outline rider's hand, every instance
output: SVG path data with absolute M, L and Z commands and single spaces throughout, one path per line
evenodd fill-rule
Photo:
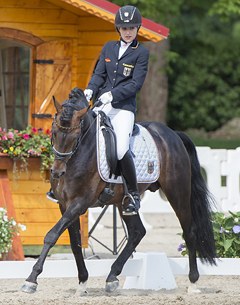
M 107 104 L 112 102 L 113 98 L 111 91 L 109 91 L 101 95 L 98 99 L 102 104 Z
M 89 89 L 85 89 L 84 92 L 84 94 L 88 102 L 91 100 L 93 94 L 93 90 Z

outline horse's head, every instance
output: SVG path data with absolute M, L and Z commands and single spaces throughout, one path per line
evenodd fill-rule
M 55 98 L 53 98 L 54 104 L 57 112 L 56 112 L 52 126 L 52 147 L 55 158 L 53 165 L 51 169 L 51 174 L 53 178 L 57 179 L 64 175 L 66 171 L 66 165 L 68 161 L 77 150 L 82 133 L 83 125 L 83 119 L 88 110 L 88 103 L 86 99 L 82 90 L 76 88 L 71 91 L 69 95 L 69 99 L 65 100 L 62 104 L 63 105 L 59 104 Z

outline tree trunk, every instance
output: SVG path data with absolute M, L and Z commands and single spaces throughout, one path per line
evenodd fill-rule
M 168 79 L 166 73 L 166 68 L 167 62 L 166 57 L 166 53 L 169 49 L 169 44 L 168 40 L 164 40 L 159 43 L 148 42 L 144 43 L 150 52 L 149 67 L 148 73 L 143 86 L 139 95 L 138 104 L 137 121 L 154 121 L 166 123 L 166 115 L 168 95 Z

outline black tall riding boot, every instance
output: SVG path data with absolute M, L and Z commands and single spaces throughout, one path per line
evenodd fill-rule
M 126 199 L 126 196 L 128 200 L 123 200 L 123 215 L 129 215 L 129 216 L 137 214 L 140 207 L 140 195 L 138 189 L 137 182 L 135 165 L 130 151 L 128 151 L 121 160 L 119 160 L 120 167 L 121 173 L 126 182 L 128 193 L 125 197 Z

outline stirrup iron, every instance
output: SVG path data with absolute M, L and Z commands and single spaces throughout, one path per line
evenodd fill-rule
M 138 213 L 137 204 L 134 197 L 130 193 L 126 193 L 128 194 L 125 194 L 122 200 L 122 214 L 126 216 L 128 216 L 137 215 Z M 127 203 L 127 204 L 126 208 L 125 206 L 125 200 L 129 200 L 131 202 Z

